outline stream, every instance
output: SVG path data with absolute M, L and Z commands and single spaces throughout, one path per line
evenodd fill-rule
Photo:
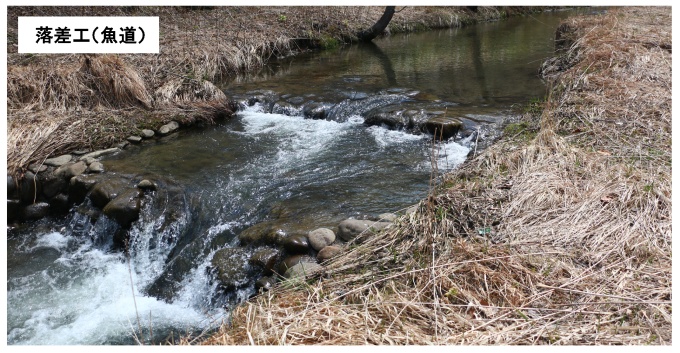
M 381 213 L 402 210 L 426 197 L 435 165 L 440 174 L 461 164 L 475 150 L 498 135 L 500 123 L 532 99 L 542 98 L 546 88 L 537 75 L 541 62 L 553 54 L 553 37 L 560 20 L 572 14 L 567 11 L 535 15 L 455 29 L 387 37 L 368 44 L 354 45 L 318 53 L 307 53 L 279 60 L 253 74 L 220 84 L 226 94 L 241 103 L 237 117 L 212 126 L 196 127 L 131 148 L 103 160 L 107 173 L 134 181 L 145 178 L 157 180 L 159 190 L 144 196 L 140 216 L 127 231 L 124 248 L 116 240 L 121 226 L 104 216 L 94 214 L 88 198 L 62 218 L 51 217 L 7 228 L 7 332 L 9 345 L 53 345 L 161 343 L 212 331 L 230 319 L 228 309 L 256 294 L 254 283 L 263 271 L 248 267 L 248 277 L 235 288 L 223 288 L 209 270 L 213 256 L 220 249 L 239 246 L 239 234 L 248 228 L 268 222 L 290 234 L 305 233 L 319 227 L 335 228 L 344 218 L 372 218 Z M 433 117 L 457 119 L 461 124 L 449 139 L 435 143 L 424 121 Z M 262 245 L 243 246 L 246 256 L 260 249 Z

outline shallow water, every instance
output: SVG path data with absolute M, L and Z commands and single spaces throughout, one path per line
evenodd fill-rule
M 106 170 L 113 173 L 158 175 L 173 181 L 183 190 L 187 209 L 166 228 L 162 228 L 158 208 L 150 199 L 132 228 L 127 255 L 113 249 L 109 236 L 118 227 L 104 216 L 92 224 L 87 216 L 74 211 L 62 219 L 46 219 L 8 230 L 8 344 L 133 344 L 138 340 L 149 343 L 163 343 L 169 338 L 215 328 L 229 317 L 223 307 L 243 300 L 254 293 L 254 289 L 241 289 L 224 298 L 205 272 L 214 252 L 223 247 L 237 245 L 236 237 L 243 229 L 271 218 L 273 211 L 286 213 L 291 227 L 307 231 L 320 226 L 334 227 L 343 218 L 369 216 L 406 208 L 426 196 L 432 173 L 432 136 L 365 125 L 361 101 L 382 94 L 411 94 L 398 103 L 426 109 L 455 112 L 477 126 L 491 124 L 511 114 L 511 108 L 543 95 L 545 88 L 536 75 L 540 62 L 552 54 L 552 37 L 559 20 L 569 13 L 554 13 L 518 18 L 466 28 L 389 37 L 368 45 L 358 45 L 322 53 L 307 54 L 279 61 L 253 76 L 222 84 L 229 95 L 246 99 L 252 90 L 265 90 L 282 99 L 330 104 L 343 114 L 341 119 L 309 120 L 292 111 L 286 115 L 270 113 L 261 103 L 246 107 L 232 120 L 214 126 L 193 129 L 125 152 L 104 161 Z M 438 170 L 448 170 L 462 163 L 473 146 L 472 136 L 460 136 L 436 146 Z M 160 286 L 165 296 L 149 294 Z M 172 286 L 160 280 L 172 274 Z M 170 261 L 183 256 L 186 261 L 180 264 Z

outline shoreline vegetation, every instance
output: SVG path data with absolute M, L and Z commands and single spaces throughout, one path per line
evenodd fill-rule
M 557 56 L 544 64 L 541 71 L 548 83 L 548 98 L 516 123 L 507 126 L 503 138 L 445 176 L 415 211 L 396 220 L 393 226 L 325 262 L 323 269 L 306 280 L 286 281 L 236 307 L 229 322 L 211 335 L 180 339 L 179 344 L 231 345 L 296 344 L 359 345 L 463 344 L 467 345 L 522 344 L 587 345 L 599 344 L 672 345 L 671 130 L 671 71 L 672 47 L 670 7 L 624 7 L 595 16 L 570 18 L 557 31 Z M 202 9 L 135 7 L 8 7 L 8 174 L 20 176 L 28 165 L 76 149 L 106 148 L 143 129 L 155 129 L 174 119 L 183 125 L 208 122 L 234 114 L 233 103 L 211 82 L 255 70 L 277 55 L 289 55 L 306 48 L 333 48 L 379 18 L 384 8 L 323 7 L 211 8 Z M 16 19 L 17 15 L 161 15 L 161 54 L 104 56 L 16 54 Z M 534 8 L 479 7 L 477 14 L 462 7 L 409 7 L 396 13 L 389 28 L 391 33 L 450 27 L 538 10 Z M 195 33 L 205 33 L 216 41 L 196 40 Z
M 234 79 L 262 67 L 273 59 L 312 49 L 331 49 L 358 40 L 357 33 L 370 27 L 383 13 L 385 7 L 222 7 L 218 6 L 172 7 L 14 6 L 8 8 L 8 90 L 7 173 L 19 181 L 29 165 L 42 163 L 45 159 L 78 150 L 94 150 L 111 147 L 144 129 L 155 130 L 173 120 L 184 126 L 200 123 L 209 123 L 234 115 L 235 105 L 213 82 Z M 160 54 L 82 55 L 38 55 L 17 53 L 17 16 L 66 16 L 70 15 L 89 16 L 160 16 Z M 464 26 L 476 22 L 493 20 L 545 10 L 547 7 L 479 7 L 473 10 L 465 7 L 399 7 L 390 24 L 387 32 L 398 33 Z
M 306 281 L 285 282 L 235 308 L 230 323 L 213 335 L 183 342 L 189 344 L 271 345 L 320 344 L 327 345 L 516 344 L 577 345 L 672 345 L 671 121 L 671 7 L 615 8 L 602 15 L 568 19 L 559 29 L 557 37 L 562 49 L 555 58 L 544 63 L 542 72 L 550 84 L 548 99 L 538 111 L 507 127 L 505 137 L 451 173 L 419 204 L 416 212 L 396 219 L 396 225 L 328 261 L 322 270 Z

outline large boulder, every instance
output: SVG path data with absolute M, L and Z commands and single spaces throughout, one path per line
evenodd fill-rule
M 390 222 L 375 222 L 368 220 L 364 220 L 348 219 L 341 222 L 338 227 L 338 235 L 342 240 L 346 241 L 350 241 L 357 237 L 360 234 L 366 231 L 376 232 L 386 227 L 392 223 Z
M 217 278 L 223 287 L 228 290 L 236 289 L 246 286 L 249 282 L 253 270 L 248 262 L 249 254 L 244 248 L 224 248 L 215 253 L 211 261 L 212 267 Z
M 37 175 L 42 185 L 42 192 L 44 196 L 48 199 L 53 197 L 67 188 L 68 182 L 64 178 L 56 176 L 54 172 L 44 172 Z
M 304 106 L 303 110 L 303 114 L 305 118 L 318 120 L 326 118 L 328 108 L 322 103 L 309 103 Z
M 127 180 L 125 180 L 118 178 L 111 178 L 109 179 L 103 180 L 96 184 L 92 189 L 89 196 L 92 202 L 96 207 L 103 208 L 112 200 L 129 188 Z
M 138 189 L 127 189 L 108 203 L 104 208 L 103 211 L 106 216 L 114 220 L 124 228 L 128 228 L 132 222 L 139 218 L 140 206 L 140 199 L 142 192 Z
M 334 232 L 327 228 L 319 228 L 309 232 L 307 237 L 311 246 L 315 251 L 319 251 L 325 247 L 331 244 L 335 241 L 336 237 Z

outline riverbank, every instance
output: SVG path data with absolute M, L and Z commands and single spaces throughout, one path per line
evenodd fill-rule
M 55 7 L 8 7 L 8 83 L 7 172 L 19 180 L 31 163 L 41 164 L 46 158 L 79 150 L 96 150 L 114 146 L 132 135 L 141 135 L 143 129 L 156 130 L 173 120 L 184 126 L 209 122 L 234 115 L 235 105 L 212 83 L 257 70 L 276 57 L 292 55 L 310 49 L 330 49 L 356 40 L 356 33 L 371 26 L 382 15 L 383 7 L 106 7 L 59 6 Z M 160 54 L 112 55 L 37 55 L 17 53 L 17 16 L 66 16 L 70 15 L 103 16 L 159 16 L 161 32 Z M 389 33 L 409 32 L 438 28 L 457 27 L 481 21 L 497 20 L 507 16 L 526 14 L 544 9 L 535 7 L 479 7 L 473 10 L 463 7 L 399 7 L 388 28 Z
M 671 216 L 671 11 L 670 7 L 620 8 L 601 15 L 568 20 L 558 31 L 562 52 L 542 68 L 551 89 L 542 109 L 530 110 L 520 122 L 507 126 L 503 139 L 443 178 L 428 198 L 419 203 L 417 211 L 396 220 L 397 225 L 332 259 L 314 279 L 282 285 L 239 306 L 232 314 L 232 322 L 202 344 L 320 344 L 343 345 L 370 344 L 535 344 L 584 345 L 603 344 L 668 345 L 672 343 L 671 263 L 672 259 Z

